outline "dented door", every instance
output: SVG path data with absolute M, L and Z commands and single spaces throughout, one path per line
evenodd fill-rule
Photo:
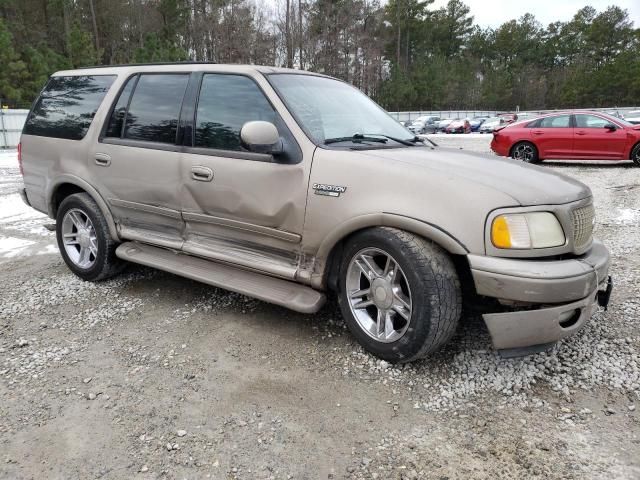
M 222 260 L 293 279 L 300 260 L 299 252 L 305 212 L 308 171 L 300 149 L 275 110 L 255 80 L 246 75 L 214 74 L 204 73 L 195 118 L 192 146 L 185 149 L 181 159 L 183 211 L 185 226 L 185 241 L 183 249 L 190 253 Z M 254 119 L 273 122 L 283 137 L 287 154 L 279 158 L 248 152 L 240 146 L 239 132 L 243 124 Z

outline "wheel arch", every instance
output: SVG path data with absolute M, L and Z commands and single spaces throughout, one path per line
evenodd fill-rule
M 107 204 L 95 188 L 85 181 L 78 177 L 71 175 L 62 175 L 50 184 L 46 198 L 47 198 L 48 215 L 55 220 L 59 204 L 68 196 L 77 193 L 88 193 L 98 205 L 107 223 L 110 234 L 114 241 L 120 241 L 119 237 L 114 219 Z
M 392 227 L 412 233 L 434 242 L 450 254 L 458 256 L 466 256 L 469 252 L 467 247 L 450 233 L 432 224 L 406 216 L 388 213 L 364 215 L 348 221 L 340 225 L 323 240 L 316 254 L 316 267 L 311 277 L 311 286 L 320 289 L 334 289 L 337 284 L 337 272 L 344 246 L 349 239 L 364 230 L 377 227 Z

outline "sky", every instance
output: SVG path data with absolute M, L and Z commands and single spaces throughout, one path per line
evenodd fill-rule
M 611 5 L 615 5 L 628 10 L 630 18 L 634 22 L 636 27 L 640 27 L 640 0 L 517 0 L 463 0 L 469 6 L 476 23 L 482 27 L 496 27 L 509 20 L 518 18 L 527 13 L 531 13 L 545 26 L 555 21 L 566 21 L 571 19 L 577 10 L 588 5 L 592 6 L 599 12 Z M 447 4 L 447 0 L 435 0 L 432 8 L 438 8 Z

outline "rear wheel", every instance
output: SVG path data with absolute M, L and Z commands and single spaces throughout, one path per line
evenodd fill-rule
M 631 160 L 638 166 L 640 166 L 640 143 L 638 143 L 633 149 L 631 155 Z
M 345 248 L 340 270 L 339 303 L 349 329 L 365 349 L 378 357 L 391 362 L 407 362 L 423 357 L 436 350 L 448 341 L 455 332 L 461 312 L 461 296 L 459 282 L 454 265 L 448 255 L 439 247 L 415 235 L 393 228 L 375 228 L 363 232 L 354 237 Z
M 511 156 L 513 159 L 520 160 L 527 163 L 539 163 L 539 158 L 537 148 L 532 143 L 528 142 L 519 142 L 513 146 L 511 152 Z
M 99 281 L 110 277 L 120 272 L 125 264 L 115 256 L 115 250 L 118 245 L 110 236 L 108 226 L 100 209 L 94 200 L 86 193 L 78 193 L 66 197 L 61 203 L 58 209 L 56 219 L 56 232 L 57 242 L 63 259 L 71 271 L 81 278 L 88 281 Z

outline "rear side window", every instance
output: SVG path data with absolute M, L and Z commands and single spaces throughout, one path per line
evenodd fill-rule
M 240 131 L 245 122 L 260 120 L 276 123 L 276 115 L 272 107 L 258 86 L 250 78 L 239 75 L 214 74 L 205 74 L 203 79 L 197 107 L 195 139 L 195 146 L 200 147 L 227 150 L 242 150 L 240 139 Z
M 177 129 L 181 106 L 189 78 L 189 74 L 141 74 L 135 86 L 131 86 L 133 93 L 130 102 L 128 99 L 130 92 L 128 94 L 129 84 L 125 87 L 117 103 L 109 123 L 108 131 L 113 132 L 113 136 L 119 137 L 118 127 L 122 128 L 121 111 L 125 108 L 123 138 L 172 144 L 176 142 Z M 126 106 L 128 102 L 128 110 Z
M 569 128 L 571 125 L 570 119 L 570 115 L 562 115 L 560 116 L 546 117 L 539 120 L 540 123 L 536 126 L 539 128 Z
M 68 76 L 51 78 L 29 115 L 24 128 L 24 134 L 74 140 L 81 140 L 86 134 L 91 124 L 97 110 L 116 77 L 115 75 L 100 75 L 98 76 Z
M 189 74 L 144 74 L 133 76 L 128 80 L 115 105 L 105 132 L 106 137 L 124 138 L 174 144 L 176 139 L 178 120 L 183 98 L 189 78 Z

